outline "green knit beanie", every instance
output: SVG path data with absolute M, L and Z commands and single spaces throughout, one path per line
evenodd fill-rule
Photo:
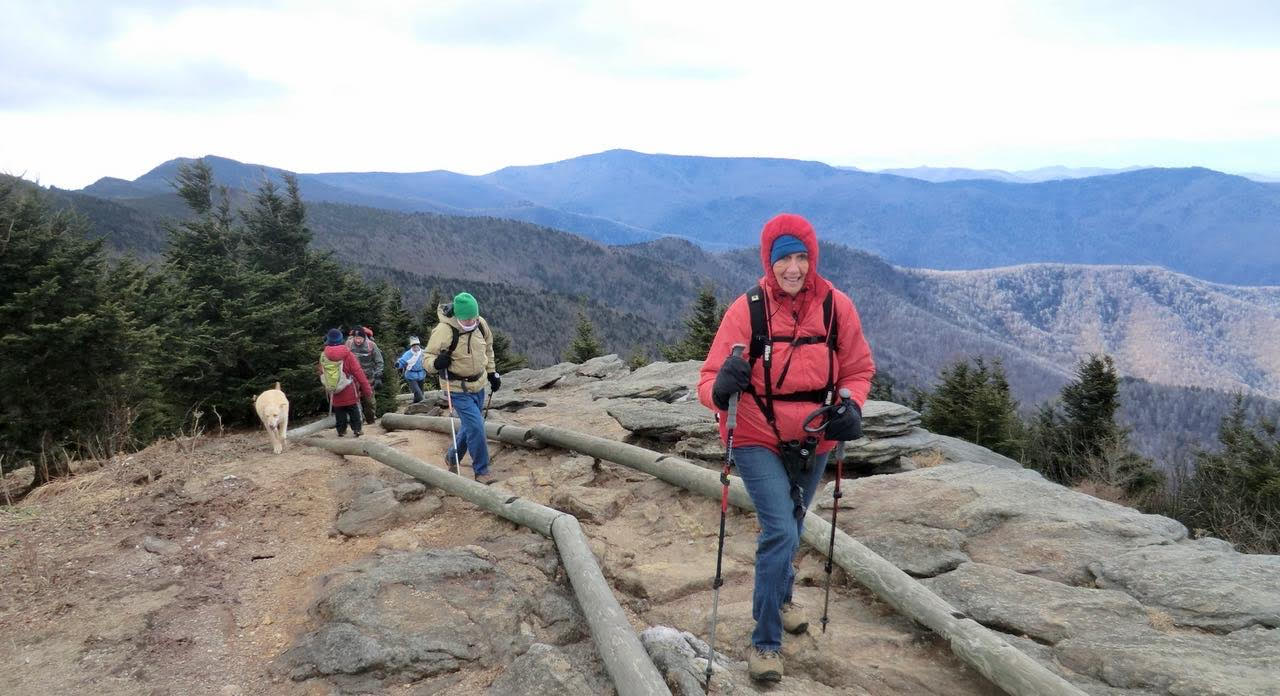
M 456 318 L 464 321 L 476 318 L 479 314 L 477 301 L 470 293 L 463 292 L 456 295 L 453 300 L 453 313 Z

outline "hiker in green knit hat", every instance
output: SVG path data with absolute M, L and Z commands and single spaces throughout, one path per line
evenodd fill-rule
M 446 467 L 457 474 L 460 458 L 470 453 L 475 480 L 488 485 L 496 480 L 489 471 L 489 457 L 484 429 L 483 412 L 486 380 L 491 392 L 496 392 L 502 383 L 496 370 L 491 330 L 484 318 L 480 316 L 478 302 L 470 293 L 462 292 L 454 297 L 452 303 L 440 306 L 437 311 L 438 323 L 431 333 L 426 346 L 428 372 L 439 376 L 442 387 L 447 390 L 451 404 L 463 426 L 446 455 Z

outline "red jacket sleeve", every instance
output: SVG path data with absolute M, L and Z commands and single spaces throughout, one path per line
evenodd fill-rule
M 358 385 L 358 397 L 373 395 L 373 389 L 367 377 L 354 353 L 348 351 L 343 359 L 344 365 L 344 369 L 349 375 L 353 375 Z
M 746 296 L 741 294 L 729 307 L 721 322 L 708 354 L 701 369 L 698 390 L 699 399 L 702 404 L 713 411 L 717 409 L 711 398 L 712 387 L 719 370 L 735 344 L 749 345 L 751 328 Z
M 837 320 L 839 324 L 839 343 L 838 347 L 839 369 L 836 379 L 837 389 L 846 388 L 850 390 L 853 399 L 861 408 L 867 398 L 871 388 L 871 380 L 875 372 L 875 367 L 870 348 L 862 330 L 860 318 L 851 299 L 842 292 L 837 292 Z

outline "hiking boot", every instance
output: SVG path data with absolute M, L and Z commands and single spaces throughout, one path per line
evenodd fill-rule
M 783 627 L 786 632 L 797 635 L 805 633 L 809 625 L 809 621 L 806 612 L 798 605 L 793 602 L 785 602 L 782 607 L 781 614 Z
M 496 482 L 496 478 L 490 473 L 484 473 L 482 474 L 475 474 L 474 479 L 475 481 L 486 485 L 490 485 Z
M 362 432 L 358 431 L 353 432 L 353 438 L 358 438 L 362 436 Z
M 459 472 L 457 464 L 455 459 L 451 457 L 445 456 L 445 462 L 447 470 L 451 473 L 456 474 Z
M 781 681 L 783 674 L 783 662 L 779 651 L 762 650 L 753 646 L 750 650 L 748 658 L 748 671 L 750 678 L 754 681 L 775 683 Z

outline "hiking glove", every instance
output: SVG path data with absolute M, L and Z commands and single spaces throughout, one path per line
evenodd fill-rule
M 832 441 L 850 441 L 859 439 L 862 435 L 861 420 L 862 422 L 860 407 L 851 400 L 845 400 L 844 408 L 829 420 L 824 431 L 824 439 Z
M 712 388 L 712 401 L 719 410 L 727 410 L 730 397 L 750 387 L 751 366 L 745 359 L 731 355 L 725 361 L 719 371 Z
M 449 351 L 443 351 L 434 359 L 433 366 L 437 372 L 441 372 L 447 370 L 451 362 L 451 355 Z
M 490 387 L 492 392 L 495 392 L 499 390 L 501 385 L 501 380 L 499 374 L 495 372 L 490 372 L 487 376 Z

